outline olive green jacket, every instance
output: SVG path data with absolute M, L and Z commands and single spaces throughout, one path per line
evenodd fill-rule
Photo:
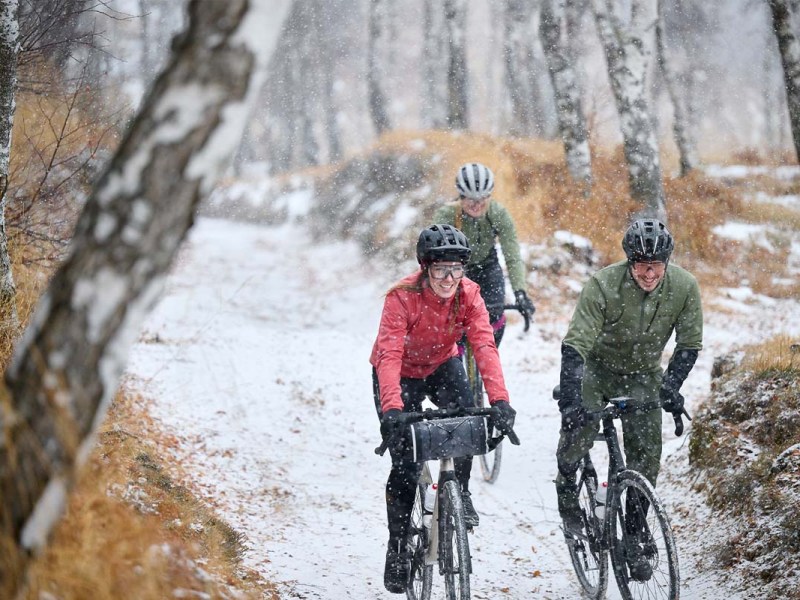
M 674 330 L 676 334 L 676 352 L 683 349 L 702 349 L 703 320 L 699 287 L 693 275 L 678 266 L 669 264 L 664 278 L 656 289 L 648 293 L 642 290 L 633 279 L 626 260 L 611 265 L 595 273 L 583 288 L 563 343 L 572 347 L 587 361 L 592 361 L 616 374 L 634 374 L 660 371 L 662 353 Z
M 482 264 L 489 256 L 495 244 L 495 238 L 499 239 L 506 265 L 511 286 L 514 291 L 521 290 L 527 291 L 524 265 L 521 257 L 514 223 L 508 211 L 496 201 L 490 200 L 489 207 L 485 215 L 476 219 L 469 216 L 461 210 L 460 202 L 450 203 L 437 210 L 434 217 L 434 223 L 450 224 L 461 230 L 466 236 L 472 250 L 470 264 Z

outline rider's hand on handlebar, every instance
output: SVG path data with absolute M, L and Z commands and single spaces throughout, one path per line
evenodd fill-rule
M 527 320 L 531 320 L 535 312 L 535 306 L 527 294 L 524 290 L 518 290 L 514 292 L 517 308 L 522 315 Z
M 678 391 L 662 386 L 659 393 L 660 398 L 664 411 L 675 414 L 681 414 L 684 409 L 684 398 Z
M 565 408 L 561 411 L 561 429 L 564 431 L 572 431 L 581 428 L 588 421 L 585 409 L 579 405 L 572 405 Z
M 402 411 L 398 409 L 390 409 L 382 414 L 380 428 L 381 434 L 384 440 L 387 440 L 394 436 L 397 430 L 401 425 L 399 417 L 402 413 Z
M 511 407 L 508 401 L 504 400 L 498 400 L 491 406 L 496 409 L 496 414 L 492 419 L 493 426 L 502 434 L 505 435 L 513 431 L 516 411 Z

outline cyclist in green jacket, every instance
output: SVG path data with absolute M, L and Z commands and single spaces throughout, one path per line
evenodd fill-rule
M 567 533 L 581 531 L 576 484 L 576 471 L 580 460 L 593 445 L 600 424 L 586 418 L 587 411 L 598 412 L 610 397 L 629 396 L 644 404 L 660 399 L 665 411 L 681 414 L 685 402 L 679 390 L 692 368 L 702 347 L 703 322 L 699 287 L 693 275 L 669 261 L 674 245 L 673 238 L 663 223 L 655 219 L 641 219 L 633 222 L 625 233 L 622 245 L 628 259 L 609 266 L 594 274 L 584 286 L 562 345 L 559 409 L 562 417 L 561 433 L 557 451 L 558 474 L 556 484 L 559 511 Z M 623 437 L 627 466 L 643 474 L 655 486 L 660 466 L 662 446 L 660 409 L 622 416 Z M 633 548 L 628 558 L 632 578 L 647 580 L 651 575 L 650 564 Z M 661 367 L 661 356 L 674 330 L 676 337 L 676 346 L 665 373 Z M 642 537 L 641 524 L 625 523 L 631 534 Z
M 466 276 L 480 285 L 481 293 L 488 310 L 495 337 L 495 343 L 499 346 L 505 327 L 503 307 L 505 300 L 505 282 L 495 246 L 496 239 L 500 241 L 517 307 L 523 315 L 532 318 L 535 308 L 527 293 L 525 267 L 521 257 L 514 223 L 508 211 L 491 197 L 494 187 L 494 175 L 488 167 L 479 163 L 466 163 L 459 168 L 455 181 L 459 196 L 456 201 L 441 208 L 435 213 L 434 222 L 452 224 L 465 234 L 472 250 L 472 256 L 467 267 Z

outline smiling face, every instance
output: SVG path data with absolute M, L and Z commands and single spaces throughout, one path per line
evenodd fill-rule
M 632 277 L 639 287 L 646 292 L 650 292 L 655 289 L 664 277 L 666 269 L 666 263 L 662 262 L 647 262 L 640 261 L 632 263 L 631 268 Z
M 478 200 L 467 198 L 462 196 L 461 201 L 462 209 L 464 213 L 473 218 L 479 218 L 485 215 L 488 209 L 490 196 L 488 196 L 482 199 Z
M 445 299 L 453 297 L 457 290 L 459 284 L 464 275 L 464 266 L 461 262 L 453 261 L 433 262 L 428 268 L 428 272 L 431 289 L 438 297 Z

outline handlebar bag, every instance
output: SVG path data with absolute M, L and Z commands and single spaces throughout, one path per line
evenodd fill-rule
M 486 416 L 466 416 L 460 417 L 422 421 L 411 424 L 411 449 L 412 457 L 415 462 L 479 455 L 487 453 L 488 430 Z

